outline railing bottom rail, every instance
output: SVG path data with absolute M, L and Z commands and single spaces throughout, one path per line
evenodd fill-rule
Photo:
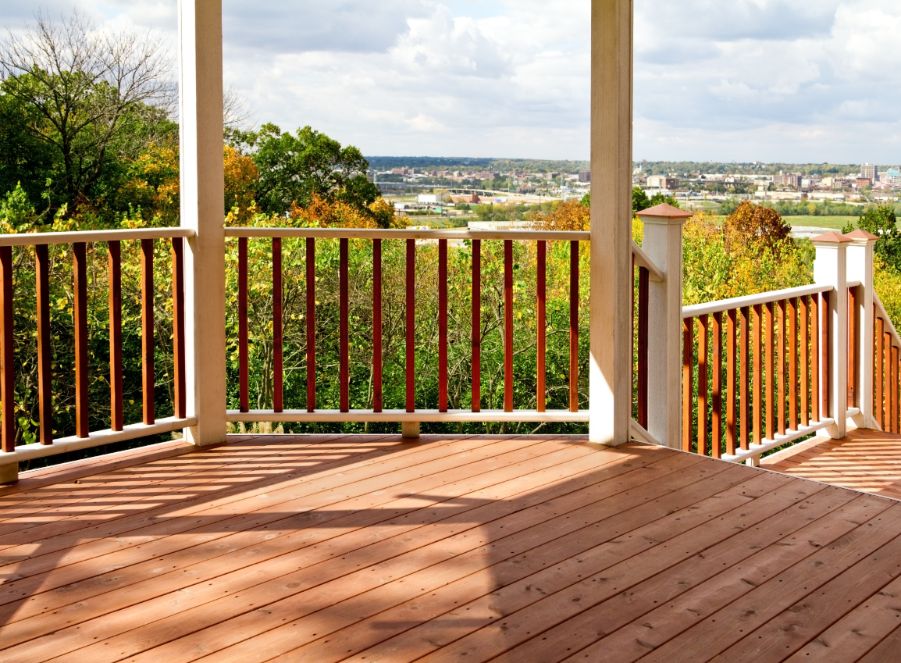
M 232 410 L 227 411 L 227 420 L 233 423 L 276 422 L 295 423 L 395 423 L 410 422 L 433 423 L 482 423 L 505 422 L 536 423 L 587 423 L 589 419 L 589 411 L 549 410 L 545 411 L 529 410 L 483 410 L 479 412 L 473 412 L 469 410 L 450 410 L 442 412 L 436 409 L 423 409 L 411 412 L 404 410 L 385 410 L 381 412 L 374 412 L 370 410 L 350 410 L 345 412 L 338 410 L 286 410 L 279 412 L 268 410 L 251 410 L 247 412 Z

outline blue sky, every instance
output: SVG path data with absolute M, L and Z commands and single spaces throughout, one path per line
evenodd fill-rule
M 451 155 L 579 159 L 588 157 L 589 1 L 583 0 L 284 0 L 276 2 L 224 0 L 225 83 L 243 103 L 251 124 L 272 120 L 286 129 L 309 124 L 370 154 Z M 901 3 L 896 0 L 729 0 L 635 0 L 635 158 L 807 162 L 827 161 L 901 163 Z M 175 44 L 176 0 L 21 0 L 0 3 L 0 25 L 19 30 L 39 11 L 56 16 L 78 6 L 100 29 L 154 32 L 167 46 Z

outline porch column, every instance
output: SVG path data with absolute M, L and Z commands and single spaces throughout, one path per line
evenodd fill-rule
M 185 254 L 186 362 L 187 415 L 197 419 L 197 424 L 185 431 L 185 438 L 200 446 L 224 441 L 226 432 L 225 363 L 225 290 L 223 138 L 222 30 L 221 0 L 179 0 L 180 147 L 180 187 L 181 225 L 193 229 L 197 235 L 188 241 Z
M 592 0 L 591 35 L 591 250 L 590 296 L 589 437 L 590 442 L 616 446 L 628 442 L 631 413 L 631 289 L 632 87 L 632 0 Z
M 861 285 L 856 314 L 857 323 L 856 336 L 858 343 L 857 373 L 858 377 L 857 396 L 860 412 L 855 418 L 855 422 L 859 427 L 878 428 L 874 414 L 873 374 L 874 356 L 874 250 L 877 237 L 861 229 L 857 229 L 845 235 L 851 242 L 847 249 L 847 277 L 849 281 L 859 281 Z
M 828 308 L 828 349 L 829 371 L 820 370 L 821 393 L 829 392 L 829 411 L 822 415 L 834 418 L 835 424 L 826 429 L 826 434 L 834 439 L 840 439 L 845 436 L 848 405 L 848 360 L 847 356 L 848 342 L 848 317 L 847 260 L 846 249 L 851 240 L 836 232 L 828 232 L 813 238 L 816 254 L 814 266 L 814 279 L 817 284 L 833 286 L 834 290 L 828 292 L 829 303 Z M 821 333 L 825 332 L 821 324 Z

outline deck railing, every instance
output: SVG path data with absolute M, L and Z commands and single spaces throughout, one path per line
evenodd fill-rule
M 898 403 L 901 396 L 901 371 L 899 371 L 899 352 L 901 352 L 901 339 L 879 298 L 874 296 L 874 305 L 875 329 L 873 343 L 873 391 L 874 397 L 873 414 L 879 427 L 888 432 L 897 433 L 901 432 L 901 408 Z
M 229 422 L 445 422 L 587 422 L 588 410 L 579 408 L 579 243 L 589 239 L 589 232 L 524 230 L 509 231 L 341 229 L 329 228 L 226 228 L 226 235 L 238 243 L 237 288 L 238 307 L 239 407 L 227 412 Z M 250 348 L 248 337 L 248 241 L 260 240 L 271 243 L 271 265 L 254 265 L 252 269 L 272 270 L 273 379 L 271 408 L 253 410 L 248 375 Z M 569 321 L 568 408 L 547 408 L 547 254 L 549 241 L 565 243 L 569 251 Z M 305 269 L 304 301 L 306 394 L 304 407 L 285 408 L 284 399 L 283 274 L 283 240 L 302 240 Z M 503 247 L 503 408 L 484 409 L 481 388 L 482 358 L 482 242 L 500 242 Z M 404 243 L 404 408 L 385 408 L 382 329 L 383 303 L 383 242 Z M 471 266 L 469 277 L 472 331 L 469 352 L 471 370 L 469 407 L 451 407 L 448 385 L 448 248 L 467 252 Z M 535 246 L 535 394 L 532 408 L 514 402 L 514 241 Z M 317 244 L 338 241 L 338 408 L 322 409 L 318 395 L 324 377 L 317 367 Z M 372 353 L 366 366 L 351 366 L 349 345 L 350 242 L 360 240 L 371 243 L 371 268 L 364 276 L 371 279 L 371 325 Z M 437 245 L 438 261 L 433 283 L 437 291 L 437 365 L 425 367 L 417 359 L 416 328 L 417 290 L 427 285 L 417 281 L 417 241 Z M 371 398 L 368 408 L 351 408 L 351 370 L 371 376 Z M 417 391 L 417 373 L 422 370 L 437 372 L 437 400 L 425 403 Z
M 2 451 L 0 465 L 179 430 L 194 423 L 186 411 L 185 374 L 184 274 L 183 241 L 193 233 L 185 228 L 152 229 L 0 235 L 0 386 Z M 123 314 L 122 243 L 140 256 L 137 288 L 139 292 L 141 351 L 141 421 L 126 422 L 124 406 L 122 318 Z M 156 339 L 154 276 L 156 265 L 154 249 L 158 242 L 170 243 L 172 368 L 169 389 L 172 396 L 172 415 L 160 418 L 154 408 L 159 376 L 155 368 Z M 19 403 L 23 412 L 37 405 L 37 444 L 17 444 L 16 381 L 20 366 L 36 365 L 37 388 L 30 391 L 37 403 Z M 89 317 L 106 318 L 109 343 L 108 367 L 89 366 Z M 54 381 L 70 379 L 75 403 L 72 430 L 62 430 L 53 416 Z M 61 376 L 54 357 L 55 331 L 59 330 L 60 317 L 71 321 L 74 374 Z M 71 280 L 69 293 L 71 299 L 54 308 L 51 298 L 52 262 L 58 265 L 71 259 L 71 271 L 62 270 Z M 17 291 L 34 289 L 34 329 L 16 329 L 15 314 Z M 104 373 L 110 387 L 107 402 L 91 401 L 89 374 Z M 105 311 L 93 310 L 89 305 L 89 278 L 95 283 L 105 281 L 107 291 Z M 33 358 L 14 348 L 16 331 L 35 338 Z M 101 280 L 96 261 L 106 256 L 106 269 Z M 70 307 L 72 316 L 55 312 Z M 98 422 L 107 423 L 107 427 L 97 427 Z M 57 392 L 57 397 L 70 398 Z

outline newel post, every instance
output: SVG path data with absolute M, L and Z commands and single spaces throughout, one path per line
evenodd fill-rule
M 828 322 L 828 330 L 820 325 L 821 334 L 828 334 L 828 353 L 829 371 L 820 369 L 820 394 L 828 394 L 828 412 L 823 415 L 833 417 L 835 424 L 826 429 L 826 433 L 835 440 L 845 437 L 848 405 L 848 335 L 847 248 L 851 241 L 843 235 L 835 232 L 829 232 L 813 238 L 816 254 L 814 266 L 814 279 L 817 284 L 833 286 L 833 290 L 828 291 L 828 307 L 826 311 Z
M 861 413 L 854 418 L 858 427 L 878 428 L 874 413 L 873 373 L 874 369 L 874 346 L 873 342 L 875 321 L 874 306 L 874 250 L 877 236 L 860 229 L 844 235 L 852 241 L 847 248 L 847 276 L 849 281 L 857 281 L 861 282 L 860 293 L 856 300 L 857 340 L 858 344 L 857 359 L 857 401 Z
M 185 256 L 185 311 L 187 416 L 196 418 L 198 423 L 185 431 L 186 438 L 199 446 L 223 442 L 226 434 L 225 359 L 225 278 L 223 134 L 222 29 L 221 0 L 179 0 L 180 147 L 180 188 L 181 226 L 193 229 L 197 235 L 188 241 Z
M 648 315 L 648 432 L 662 445 L 677 449 L 681 447 L 681 320 L 682 298 L 682 239 L 684 222 L 692 213 L 664 204 L 637 213 L 644 227 L 643 251 L 664 275 L 664 281 L 649 281 Z

